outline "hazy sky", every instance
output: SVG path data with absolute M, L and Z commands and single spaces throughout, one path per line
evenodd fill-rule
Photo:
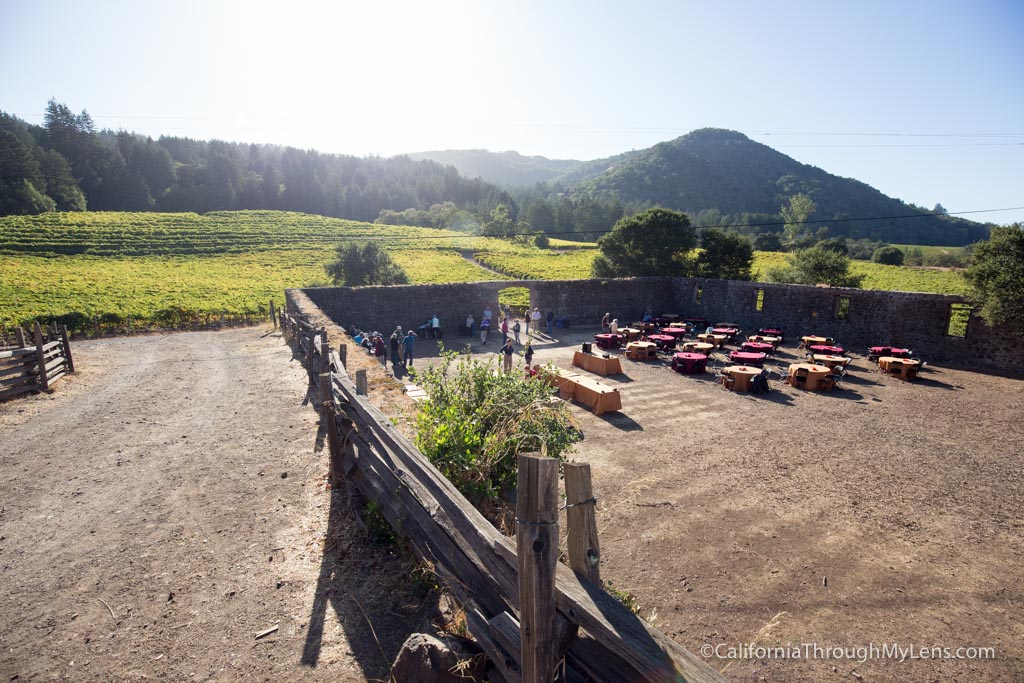
M 0 0 L 0 109 L 37 124 L 50 97 L 91 114 L 99 125 L 150 134 L 274 143 L 359 155 L 457 148 L 509 149 L 556 158 L 591 159 L 651 145 L 702 127 L 734 128 L 805 163 L 868 183 L 886 194 L 929 207 L 940 201 L 950 212 L 1024 206 L 1024 1 L 794 2 L 625 1 L 392 2 L 204 1 L 116 2 Z M 1024 219 L 1024 210 L 974 216 L 1002 223 Z

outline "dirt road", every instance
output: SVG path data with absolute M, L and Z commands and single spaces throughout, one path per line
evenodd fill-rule
M 384 678 L 409 625 L 429 618 L 429 598 L 409 586 L 407 566 L 392 556 L 393 548 L 373 545 L 354 527 L 343 497 L 324 488 L 325 461 L 315 412 L 307 403 L 305 374 L 279 335 L 266 327 L 83 342 L 74 346 L 79 374 L 58 384 L 56 392 L 0 405 L 0 674 L 3 680 L 65 679 L 70 680 L 356 680 Z M 257 640 L 256 635 L 276 626 L 277 630 Z

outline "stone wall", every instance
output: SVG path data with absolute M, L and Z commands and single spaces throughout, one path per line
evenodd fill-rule
M 414 328 L 436 313 L 448 335 L 452 335 L 471 313 L 478 322 L 486 305 L 496 312 L 497 293 L 508 286 L 528 288 L 532 305 L 570 319 L 574 325 L 596 325 L 607 311 L 623 325 L 640 318 L 648 306 L 656 313 L 672 312 L 716 322 L 736 322 L 746 331 L 768 326 L 782 327 L 790 340 L 811 333 L 834 337 L 847 348 L 861 353 L 868 345 L 892 343 L 907 346 L 924 359 L 976 369 L 1024 372 L 1024 357 L 1018 352 L 1024 341 L 1005 328 L 991 328 L 976 315 L 971 318 L 966 338 L 946 335 L 950 305 L 964 301 L 956 296 L 685 278 L 637 278 L 616 280 L 514 281 L 412 286 L 307 289 L 303 291 L 330 317 L 346 328 L 353 324 L 366 329 L 393 330 L 396 325 Z M 842 320 L 837 313 L 841 298 L 848 298 L 848 315 Z M 764 293 L 762 311 L 755 310 L 759 291 Z

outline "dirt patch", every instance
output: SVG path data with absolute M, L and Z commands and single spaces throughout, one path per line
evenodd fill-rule
M 810 394 L 775 382 L 769 397 L 731 393 L 704 376 L 677 375 L 665 362 L 639 363 L 622 359 L 625 374 L 602 379 L 622 392 L 623 411 L 597 417 L 579 405 L 572 406 L 585 437 L 573 458 L 592 463 L 601 541 L 603 577 L 637 597 L 643 616 L 696 654 L 706 645 L 723 652 L 745 645 L 833 648 L 830 658 L 775 659 L 766 657 L 706 657 L 711 664 L 736 681 L 935 680 L 1017 681 L 1024 670 L 1021 577 L 1024 573 L 1024 446 L 1024 380 L 929 366 L 913 383 L 883 375 L 857 354 L 842 391 Z M 862 658 L 869 647 L 896 643 L 904 647 L 994 647 L 995 660 Z M 572 353 L 596 331 L 573 328 L 534 338 L 535 361 L 570 368 Z M 453 349 L 469 343 L 476 358 L 493 359 L 500 339 L 482 347 L 476 338 L 446 341 Z M 778 366 L 798 359 L 798 350 L 787 346 L 778 357 Z
M 425 629 L 436 618 L 437 596 L 409 579 L 409 564 L 397 556 L 395 547 L 371 543 L 349 509 L 345 494 L 325 488 L 326 456 L 303 369 L 279 336 L 266 327 L 80 342 L 74 346 L 77 374 L 56 384 L 56 393 L 0 404 L 0 674 L 4 679 L 129 680 L 341 680 L 384 679 L 401 642 L 414 629 Z

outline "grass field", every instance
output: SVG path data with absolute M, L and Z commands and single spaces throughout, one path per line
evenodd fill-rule
M 334 247 L 345 240 L 379 240 L 415 284 L 492 280 L 498 277 L 462 256 L 471 253 L 480 263 L 517 279 L 576 279 L 588 277 L 597 250 L 595 244 L 552 240 L 552 251 L 500 240 L 426 228 L 369 224 L 298 213 L 247 211 L 192 214 L 86 212 L 0 217 L 0 325 L 8 327 L 35 319 L 58 319 L 83 328 L 98 316 L 113 328 L 129 317 L 135 326 L 167 326 L 202 323 L 217 315 L 235 318 L 265 315 L 270 299 L 280 302 L 284 288 L 329 284 L 323 267 L 332 260 Z M 854 262 L 853 271 L 866 274 L 865 288 L 962 294 L 964 281 L 955 273 Z M 769 266 L 785 258 L 784 254 L 757 252 L 754 270 L 761 278 Z M 509 292 L 510 302 L 518 306 L 524 292 Z

